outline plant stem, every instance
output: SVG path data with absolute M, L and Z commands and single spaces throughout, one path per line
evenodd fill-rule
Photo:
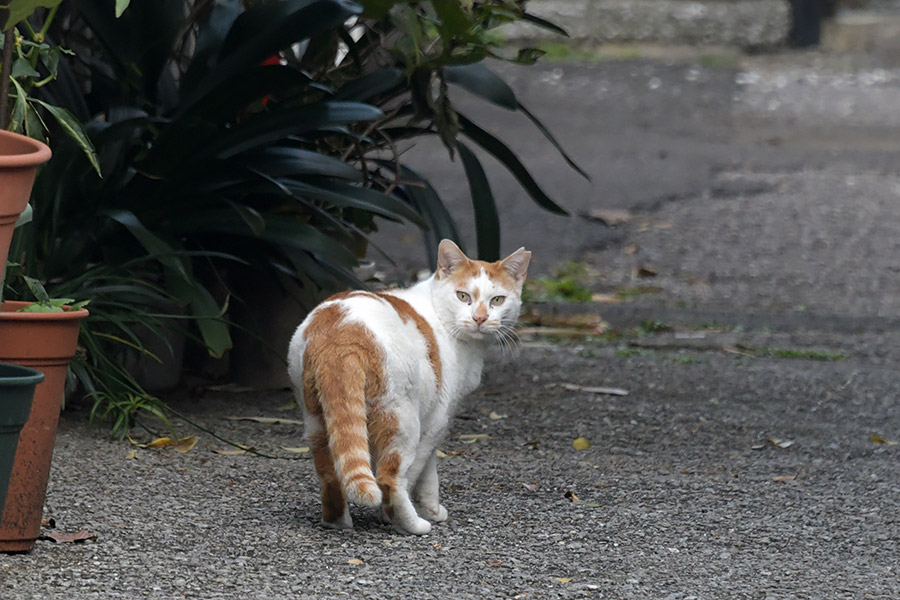
M 0 130 L 6 130 L 10 123 L 9 102 L 10 77 L 12 62 L 12 54 L 15 42 L 16 31 L 14 26 L 8 29 L 4 34 L 4 42 L 2 54 L 2 66 L 0 66 Z

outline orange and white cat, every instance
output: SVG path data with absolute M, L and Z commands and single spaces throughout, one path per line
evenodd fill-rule
M 458 401 L 479 385 L 486 356 L 514 339 L 513 329 L 521 308 L 521 294 L 531 253 L 521 248 L 500 262 L 471 261 L 452 241 L 442 240 L 438 250 L 437 270 L 431 277 L 411 287 L 375 293 L 356 291 L 338 293 L 317 306 L 296 330 L 289 347 L 289 372 L 298 402 L 303 409 L 305 428 L 321 483 L 322 521 L 327 527 L 352 528 L 348 503 L 382 508 L 382 514 L 399 532 L 422 535 L 431 531 L 431 523 L 447 520 L 447 510 L 440 504 L 436 453 Z

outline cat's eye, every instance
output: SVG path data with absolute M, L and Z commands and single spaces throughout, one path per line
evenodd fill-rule
M 492 307 L 496 307 L 500 306 L 505 302 L 506 298 L 505 296 L 496 296 L 492 298 L 491 297 L 490 304 Z
M 458 298 L 460 301 L 468 303 L 470 300 L 470 296 L 467 292 L 461 291 L 457 291 L 456 293 Z

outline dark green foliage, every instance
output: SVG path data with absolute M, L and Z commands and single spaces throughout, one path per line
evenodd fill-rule
M 536 203 L 560 215 L 566 212 L 544 193 L 510 148 L 452 107 L 452 88 L 457 85 L 507 110 L 522 111 L 558 149 L 559 145 L 500 78 L 479 62 L 487 56 L 530 62 L 529 53 L 507 56 L 486 34 L 494 26 L 525 16 L 520 3 L 492 0 L 466 7 L 458 2 L 295 0 L 254 2 L 246 11 L 238 0 L 216 2 L 175 0 L 134 3 L 116 20 L 111 1 L 84 0 L 49 32 L 76 55 L 59 63 L 59 78 L 40 90 L 43 100 L 66 108 L 84 122 L 96 148 L 103 177 L 99 178 L 76 143 L 60 139 L 34 190 L 35 219 L 16 240 L 15 257 L 22 257 L 25 273 L 46 282 L 50 295 L 92 300 L 81 343 L 85 351 L 74 369 L 87 392 L 106 405 L 95 410 L 120 424 L 129 423 L 147 395 L 121 367 L 123 354 L 134 351 L 148 355 L 147 335 L 162 337 L 167 329 L 182 330 L 219 357 L 232 345 L 227 315 L 234 268 L 242 264 L 271 277 L 284 274 L 299 281 L 311 301 L 333 288 L 360 284 L 351 272 L 379 218 L 411 222 L 423 228 L 431 258 L 440 238 L 461 239 L 454 220 L 429 182 L 400 162 L 399 144 L 417 137 L 438 135 L 453 155 L 458 151 L 472 194 L 480 258 L 500 258 L 499 221 L 488 179 L 475 153 L 456 139 L 463 136 L 491 154 L 509 169 Z

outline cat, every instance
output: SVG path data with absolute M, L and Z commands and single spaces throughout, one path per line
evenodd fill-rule
M 431 277 L 408 288 L 380 292 L 354 291 L 338 293 L 318 305 L 298 327 L 289 345 L 288 368 L 294 392 L 304 414 L 304 425 L 321 485 L 322 523 L 331 528 L 352 528 L 348 503 L 381 508 L 381 517 L 403 534 L 429 534 L 433 523 L 446 521 L 448 513 L 440 503 L 436 453 L 458 401 L 479 386 L 486 355 L 514 342 L 514 328 L 520 311 L 522 290 L 531 254 L 522 247 L 501 261 L 491 263 L 470 259 L 451 240 L 439 243 L 436 271 Z

